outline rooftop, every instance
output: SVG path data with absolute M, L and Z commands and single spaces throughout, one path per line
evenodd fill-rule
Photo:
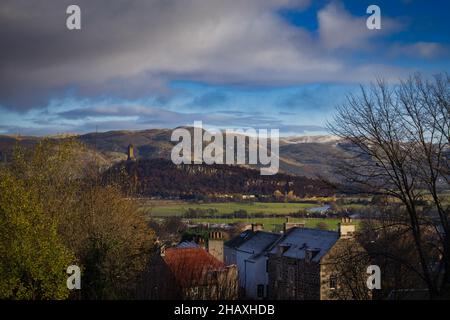
M 339 238 L 339 233 L 335 231 L 305 228 L 291 228 L 282 238 L 277 244 L 278 245 L 272 247 L 270 251 L 271 254 L 276 254 L 279 246 L 285 247 L 285 251 L 282 254 L 283 256 L 298 259 L 304 259 L 308 249 L 316 252 L 311 261 L 318 262 L 326 254 L 337 241 Z
M 224 263 L 220 261 L 201 248 L 170 248 L 165 251 L 164 259 L 175 279 L 180 285 L 187 286 L 200 283 L 205 280 L 205 274 L 210 271 L 215 271 L 224 269 L 225 267 Z
M 280 234 L 263 231 L 257 231 L 247 230 L 225 243 L 226 246 L 232 248 L 240 250 L 251 254 L 258 255 L 263 252 L 276 242 L 280 238 Z
M 193 241 L 184 241 L 180 243 L 175 247 L 178 248 L 197 248 L 201 247 L 195 242 Z

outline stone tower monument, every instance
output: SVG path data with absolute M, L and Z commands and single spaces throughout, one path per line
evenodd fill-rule
M 127 161 L 131 161 L 136 159 L 135 156 L 134 148 L 133 144 L 129 144 L 128 146 L 127 153 L 128 156 Z

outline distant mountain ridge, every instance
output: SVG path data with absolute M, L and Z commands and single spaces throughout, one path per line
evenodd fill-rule
M 318 136 L 280 137 L 280 172 L 300 176 L 312 178 L 323 177 L 333 180 L 334 174 L 333 166 L 337 158 L 348 154 L 348 145 L 343 141 L 333 136 L 322 135 Z M 113 131 L 75 135 L 69 136 L 83 143 L 96 152 L 110 165 L 126 160 L 127 145 L 134 144 L 136 154 L 139 159 L 170 159 L 171 150 L 176 143 L 170 140 L 173 129 L 150 129 L 139 131 Z M 0 160 L 7 159 L 16 143 L 26 146 L 32 146 L 43 138 L 35 137 L 0 136 Z M 53 139 L 68 139 L 67 135 L 51 137 Z
M 315 135 L 313 136 L 296 136 L 284 137 L 280 138 L 281 141 L 287 144 L 308 143 L 336 143 L 342 140 L 338 137 L 331 135 Z

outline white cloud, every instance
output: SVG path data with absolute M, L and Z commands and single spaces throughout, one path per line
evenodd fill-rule
M 369 48 L 371 39 L 391 33 L 402 28 L 400 23 L 383 15 L 381 19 L 382 25 L 381 30 L 369 30 L 366 26 L 366 21 L 368 16 L 357 17 L 350 14 L 343 6 L 340 2 L 332 2 L 318 12 L 319 30 L 320 38 L 324 47 L 328 49 L 346 49 Z

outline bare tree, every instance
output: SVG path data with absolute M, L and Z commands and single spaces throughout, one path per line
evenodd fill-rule
M 394 85 L 389 85 L 382 80 L 369 86 L 361 86 L 360 95 L 349 95 L 345 104 L 337 108 L 336 116 L 329 125 L 331 132 L 348 142 L 353 152 L 353 158 L 340 162 L 339 171 L 349 185 L 356 186 L 375 194 L 383 194 L 396 201 L 402 206 L 392 222 L 411 232 L 419 262 L 419 275 L 426 284 L 431 297 L 449 294 L 450 266 L 449 209 L 443 200 L 443 191 L 449 187 L 449 177 L 450 79 L 448 75 L 438 75 L 432 80 L 425 79 L 418 74 L 406 80 Z
M 371 264 L 370 258 L 368 254 L 360 244 L 354 239 L 340 239 L 333 251 L 324 261 L 331 274 L 336 277 L 336 288 L 329 292 L 328 299 L 349 300 L 366 300 L 371 299 L 371 293 L 366 284 L 367 276 L 367 266 Z M 328 277 L 324 277 L 321 285 L 327 285 Z

